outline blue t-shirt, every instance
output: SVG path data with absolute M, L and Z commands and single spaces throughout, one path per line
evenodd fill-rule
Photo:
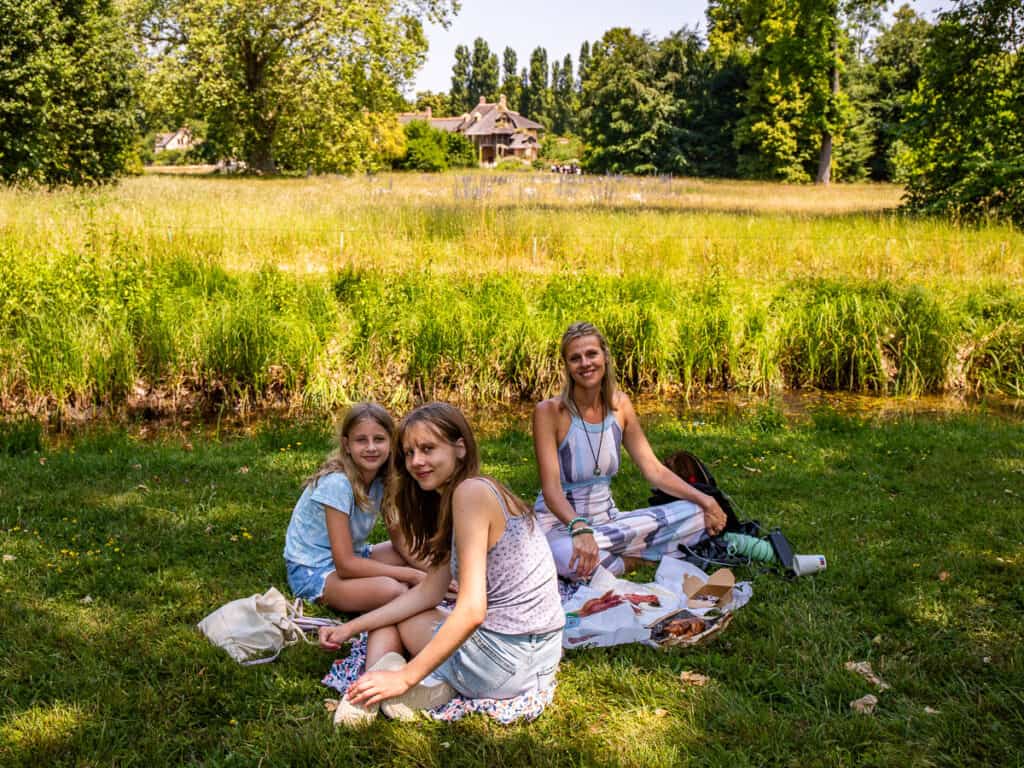
M 305 487 L 301 496 L 294 508 L 286 535 L 284 557 L 287 561 L 308 566 L 319 566 L 330 563 L 333 559 L 326 523 L 327 506 L 347 516 L 354 552 L 359 553 L 367 542 L 368 537 L 377 519 L 383 494 L 383 484 L 379 478 L 375 479 L 368 490 L 370 507 L 367 511 L 356 506 L 351 483 L 344 473 L 334 472 L 320 478 L 315 484 Z

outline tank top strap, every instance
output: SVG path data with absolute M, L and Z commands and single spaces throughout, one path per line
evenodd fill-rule
M 507 505 L 507 503 L 503 495 L 495 485 L 493 481 L 488 478 L 480 476 L 482 477 L 477 478 L 484 482 L 497 499 L 504 516 L 506 523 L 510 520 L 510 514 Z

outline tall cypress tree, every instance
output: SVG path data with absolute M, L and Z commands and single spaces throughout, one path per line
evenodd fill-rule
M 455 60 L 452 71 L 451 87 L 449 94 L 449 101 L 452 112 L 457 115 L 467 112 L 472 107 L 471 84 L 470 80 L 471 72 L 471 55 L 467 46 L 460 44 L 455 48 Z
M 521 95 L 522 85 L 517 69 L 518 62 L 516 52 L 510 47 L 505 47 L 503 54 L 503 72 L 501 90 L 504 94 L 511 109 L 518 109 Z
M 531 54 L 529 72 L 529 81 L 524 87 L 524 96 L 525 116 L 547 126 L 550 121 L 550 96 L 548 84 L 548 58 L 546 49 L 537 46 Z
M 469 93 L 472 108 L 482 97 L 489 101 L 496 99 L 498 89 L 499 71 L 497 55 L 492 53 L 488 44 L 482 37 L 477 37 L 474 42 L 471 66 Z

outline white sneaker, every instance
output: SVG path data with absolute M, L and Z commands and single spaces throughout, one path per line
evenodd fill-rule
M 342 725 L 352 727 L 368 723 L 375 719 L 380 708 L 380 704 L 376 703 L 368 706 L 353 704 L 348 699 L 343 697 L 339 702 L 334 712 L 334 722 L 336 726 Z M 388 652 L 366 671 L 389 670 L 401 669 L 405 664 L 405 659 L 399 654 L 395 652 Z
M 454 689 L 444 681 L 429 685 L 422 681 L 410 689 L 403 695 L 381 702 L 380 708 L 384 715 L 392 719 L 407 721 L 414 720 L 420 710 L 437 708 L 449 702 L 455 695 Z

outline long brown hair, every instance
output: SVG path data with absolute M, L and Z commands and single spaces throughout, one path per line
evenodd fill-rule
M 463 480 L 480 476 L 480 458 L 477 444 L 467 420 L 459 409 L 446 403 L 433 402 L 418 407 L 400 421 L 392 451 L 392 465 L 385 512 L 390 523 L 398 527 L 411 553 L 435 566 L 447 561 L 451 554 L 453 524 L 452 499 L 454 491 Z M 415 424 L 427 424 L 443 440 L 454 446 L 461 438 L 466 454 L 457 463 L 452 475 L 440 491 L 424 491 L 406 467 L 403 443 L 406 432 Z M 531 510 L 503 484 L 488 478 L 505 499 L 511 514 L 532 516 Z
M 601 384 L 601 395 L 605 405 L 609 411 L 615 411 L 614 396 L 617 389 L 617 382 L 609 346 L 604 336 L 594 325 L 588 322 L 576 322 L 569 326 L 563 335 L 560 347 L 560 351 L 563 364 L 563 384 L 560 396 L 562 403 L 572 415 L 579 416 L 578 410 L 574 398 L 574 391 L 575 383 L 571 375 L 566 357 L 569 344 L 577 339 L 590 336 L 596 337 L 605 358 L 605 370 Z
M 344 442 L 358 423 L 368 419 L 375 422 L 386 431 L 391 445 L 395 432 L 394 422 L 388 411 L 377 403 L 363 402 L 353 405 L 346 413 L 338 426 L 337 439 L 338 447 L 306 481 L 305 486 L 316 485 L 320 478 L 330 473 L 343 472 L 350 481 L 356 506 L 363 510 L 368 510 L 369 506 L 368 489 L 350 455 L 344 448 Z M 391 463 L 390 459 L 382 464 L 375 477 L 387 482 Z

